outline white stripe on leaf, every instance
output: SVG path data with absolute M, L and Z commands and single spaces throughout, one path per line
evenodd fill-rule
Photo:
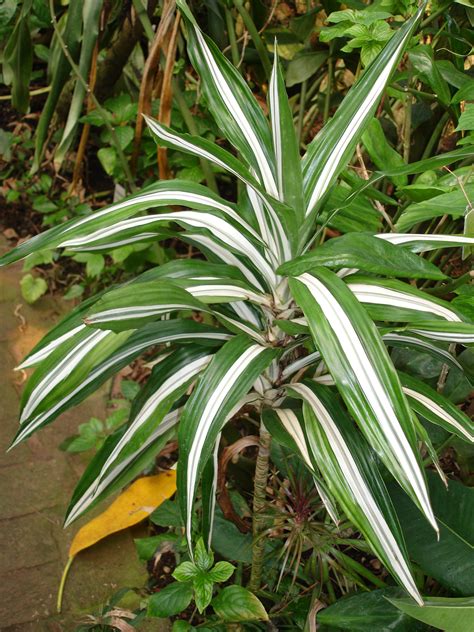
M 302 384 L 292 385 L 293 390 L 301 394 L 313 410 L 321 428 L 325 434 L 336 461 L 341 470 L 343 476 L 353 495 L 355 501 L 364 513 L 387 557 L 395 574 L 403 585 L 415 600 L 422 606 L 423 602 L 404 557 L 384 517 L 360 471 L 342 435 L 330 414 L 321 401 L 310 388 Z
M 414 453 L 399 421 L 389 397 L 350 319 L 338 302 L 324 284 L 312 275 L 305 273 L 297 279 L 306 286 L 320 306 L 344 353 L 356 379 L 392 451 L 392 455 L 398 463 L 404 475 L 406 482 L 413 490 L 427 518 L 437 532 L 437 524 L 432 511 L 424 478 Z

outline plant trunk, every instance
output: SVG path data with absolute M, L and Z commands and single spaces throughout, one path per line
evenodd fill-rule
M 253 516 L 253 533 L 252 562 L 251 575 L 249 584 L 249 588 L 252 592 L 256 592 L 260 588 L 261 582 L 265 545 L 265 538 L 261 537 L 266 522 L 262 516 L 262 511 L 265 503 L 266 489 L 269 467 L 269 459 L 271 440 L 271 436 L 261 422 L 259 449 L 256 464 L 254 483 Z

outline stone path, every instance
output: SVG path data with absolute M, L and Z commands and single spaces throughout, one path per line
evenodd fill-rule
M 58 318 L 63 308 L 58 301 L 45 297 L 32 307 L 25 304 L 18 289 L 22 269 L 21 264 L 0 270 L 0 629 L 4 632 L 72 632 L 83 617 L 102 604 L 120 587 L 142 587 L 146 581 L 145 569 L 137 560 L 131 532 L 123 532 L 110 537 L 78 555 L 70 571 L 64 598 L 62 616 L 56 615 L 55 604 L 59 580 L 66 561 L 69 544 L 78 527 L 76 523 L 65 531 L 62 527 L 62 520 L 71 493 L 84 465 L 81 456 L 67 454 L 57 449 L 60 443 L 76 431 L 78 424 L 100 414 L 106 408 L 104 391 L 73 410 L 63 414 L 61 418 L 10 452 L 5 452 L 17 429 L 21 374 L 12 371 L 14 366 Z M 165 630 L 155 619 L 153 626 L 139 629 Z M 0 251 L 5 251 L 4 241 L 0 246 Z

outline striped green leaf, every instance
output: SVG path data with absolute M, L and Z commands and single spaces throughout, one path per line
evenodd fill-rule
M 99 451 L 90 462 L 75 489 L 65 517 L 65 526 L 69 525 L 85 513 L 90 510 L 103 500 L 129 483 L 147 467 L 167 442 L 172 439 L 175 433 L 175 426 L 179 419 L 180 410 L 175 410 L 168 414 L 135 453 L 131 455 L 127 461 L 122 461 L 118 467 L 110 471 L 108 476 L 97 486 L 97 477 L 103 465 L 110 455 L 126 430 L 126 426 L 121 427 L 108 437 Z
M 292 293 L 305 314 L 314 340 L 348 408 L 369 442 L 389 470 L 420 508 L 436 530 L 437 526 L 431 508 L 416 443 L 416 434 L 408 403 L 403 393 L 399 379 L 378 330 L 356 298 L 343 282 L 333 272 L 320 267 L 311 274 L 305 273 L 296 279 L 289 279 Z
M 110 353 L 110 343 L 100 349 L 100 356 L 95 349 L 94 355 L 88 355 L 79 362 L 76 370 L 70 362 L 68 374 L 58 387 L 51 389 L 40 407 L 29 419 L 25 420 L 13 444 L 14 445 L 26 438 L 35 431 L 51 422 L 67 409 L 78 404 L 142 353 L 155 346 L 170 343 L 188 344 L 193 343 L 208 347 L 218 347 L 232 336 L 227 331 L 188 320 L 174 320 L 153 322 L 132 333 L 123 343 Z M 28 384 L 24 396 L 24 401 L 40 382 L 46 383 L 46 389 L 51 388 L 48 379 L 50 368 L 49 362 L 44 368 L 40 365 Z M 54 361 L 55 367 L 70 350 L 75 348 L 75 341 L 71 347 L 62 349 Z M 105 359 L 100 358 L 106 355 Z
M 165 207 L 177 205 L 204 211 L 214 210 L 235 218 L 236 213 L 232 205 L 226 202 L 207 188 L 187 181 L 174 180 L 159 182 L 152 185 L 135 194 L 124 199 L 119 202 L 85 217 L 71 220 L 50 229 L 21 244 L 0 258 L 0 265 L 5 265 L 23 258 L 30 254 L 41 250 L 62 247 L 69 244 L 87 244 L 87 236 L 101 230 L 113 229 L 116 223 L 147 210 L 153 208 Z
M 373 115 L 385 87 L 397 65 L 424 11 L 424 4 L 411 19 L 407 20 L 393 36 L 379 55 L 370 65 L 356 84 L 352 88 L 332 119 L 310 144 L 303 160 L 304 185 L 307 202 L 307 215 L 311 216 L 342 168 L 346 166 L 362 134 Z
M 403 233 L 379 233 L 377 237 L 391 243 L 405 247 L 413 252 L 425 252 L 437 249 L 446 248 L 451 248 L 469 245 L 474 245 L 474 238 L 461 235 L 425 234 Z
M 269 125 L 261 108 L 252 94 L 248 86 L 237 70 L 218 49 L 216 45 L 202 33 L 184 1 L 178 0 L 177 4 L 185 20 L 188 32 L 188 50 L 193 64 L 202 79 L 202 88 L 206 96 L 209 107 L 220 128 L 245 159 L 249 166 L 259 174 L 260 182 L 268 193 L 278 198 L 278 189 L 275 176 Z
M 97 477 L 97 485 L 108 476 L 109 472 L 119 466 L 122 461 L 126 461 L 147 439 L 150 434 L 186 392 L 199 373 L 203 371 L 210 361 L 212 357 L 208 350 L 201 347 L 190 346 L 173 352 L 155 366 L 146 385 L 134 400 L 126 430 L 103 465 Z
M 433 340 L 448 342 L 454 342 L 466 345 L 474 344 L 474 324 L 461 322 L 453 322 L 437 320 L 424 320 L 413 323 L 408 323 L 406 326 L 407 330 Z
M 159 316 L 173 312 L 187 310 L 208 311 L 207 307 L 188 292 L 170 281 L 160 279 L 160 282 L 146 282 L 138 284 L 126 285 L 108 292 L 92 307 L 87 314 L 85 322 L 89 325 L 107 330 L 122 331 L 129 329 L 135 329 L 152 320 L 156 320 Z
M 439 393 L 419 380 L 402 372 L 399 372 L 400 379 L 403 386 L 403 389 L 409 400 L 411 407 L 420 415 L 431 422 L 442 427 L 466 441 L 470 442 L 474 442 L 474 425 L 471 419 L 451 402 L 450 400 Z
M 330 396 L 327 389 L 315 385 L 297 384 L 289 391 L 303 398 L 304 428 L 312 459 L 319 467 L 331 493 L 337 500 L 349 518 L 363 534 L 374 551 L 397 580 L 419 604 L 423 603 L 413 578 L 399 525 L 389 496 L 373 456 L 361 439 L 342 409 Z
M 302 219 L 304 215 L 303 186 L 298 140 L 296 136 L 292 112 L 290 108 L 284 80 L 277 54 L 275 54 L 268 95 L 273 145 L 276 163 L 277 181 L 279 198 L 290 206 L 296 211 L 298 218 Z
M 243 335 L 234 338 L 225 344 L 215 355 L 207 370 L 203 373 L 193 393 L 186 404 L 180 423 L 179 433 L 180 457 L 180 466 L 178 470 L 178 492 L 183 515 L 186 519 L 186 531 L 189 545 L 191 550 L 191 533 L 192 507 L 198 483 L 202 475 L 204 467 L 211 455 L 218 435 L 229 413 L 247 392 L 258 377 L 278 355 L 279 351 L 256 344 Z
M 453 322 L 458 322 L 462 320 L 460 316 L 447 302 L 427 294 L 407 283 L 393 279 L 377 279 L 359 276 L 351 276 L 348 280 L 347 285 L 359 301 L 368 307 L 369 312 L 375 320 L 407 321 L 418 319 L 438 318 Z

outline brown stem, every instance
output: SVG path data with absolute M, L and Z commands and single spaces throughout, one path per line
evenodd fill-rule
M 164 40 L 170 26 L 175 8 L 175 4 L 174 0 L 165 0 L 161 18 L 145 64 L 140 89 L 133 150 L 131 160 L 131 172 L 135 174 L 143 130 L 143 114 L 151 114 L 151 101 L 153 84 L 153 80 L 160 62 L 160 57 Z
M 166 56 L 166 62 L 163 74 L 158 120 L 165 125 L 169 126 L 171 121 L 172 99 L 173 94 L 172 85 L 172 80 L 174 65 L 176 57 L 177 39 L 181 15 L 177 13 L 169 40 Z M 167 147 L 158 147 L 157 155 L 159 174 L 160 179 L 170 179 L 170 172 L 167 157 Z
M 265 544 L 265 538 L 260 537 L 265 527 L 265 519 L 262 515 L 265 503 L 267 482 L 269 469 L 269 460 L 271 440 L 271 436 L 262 423 L 260 424 L 260 442 L 256 465 L 254 482 L 253 515 L 253 532 L 252 563 L 249 589 L 253 592 L 258 591 L 261 585 L 262 574 Z

